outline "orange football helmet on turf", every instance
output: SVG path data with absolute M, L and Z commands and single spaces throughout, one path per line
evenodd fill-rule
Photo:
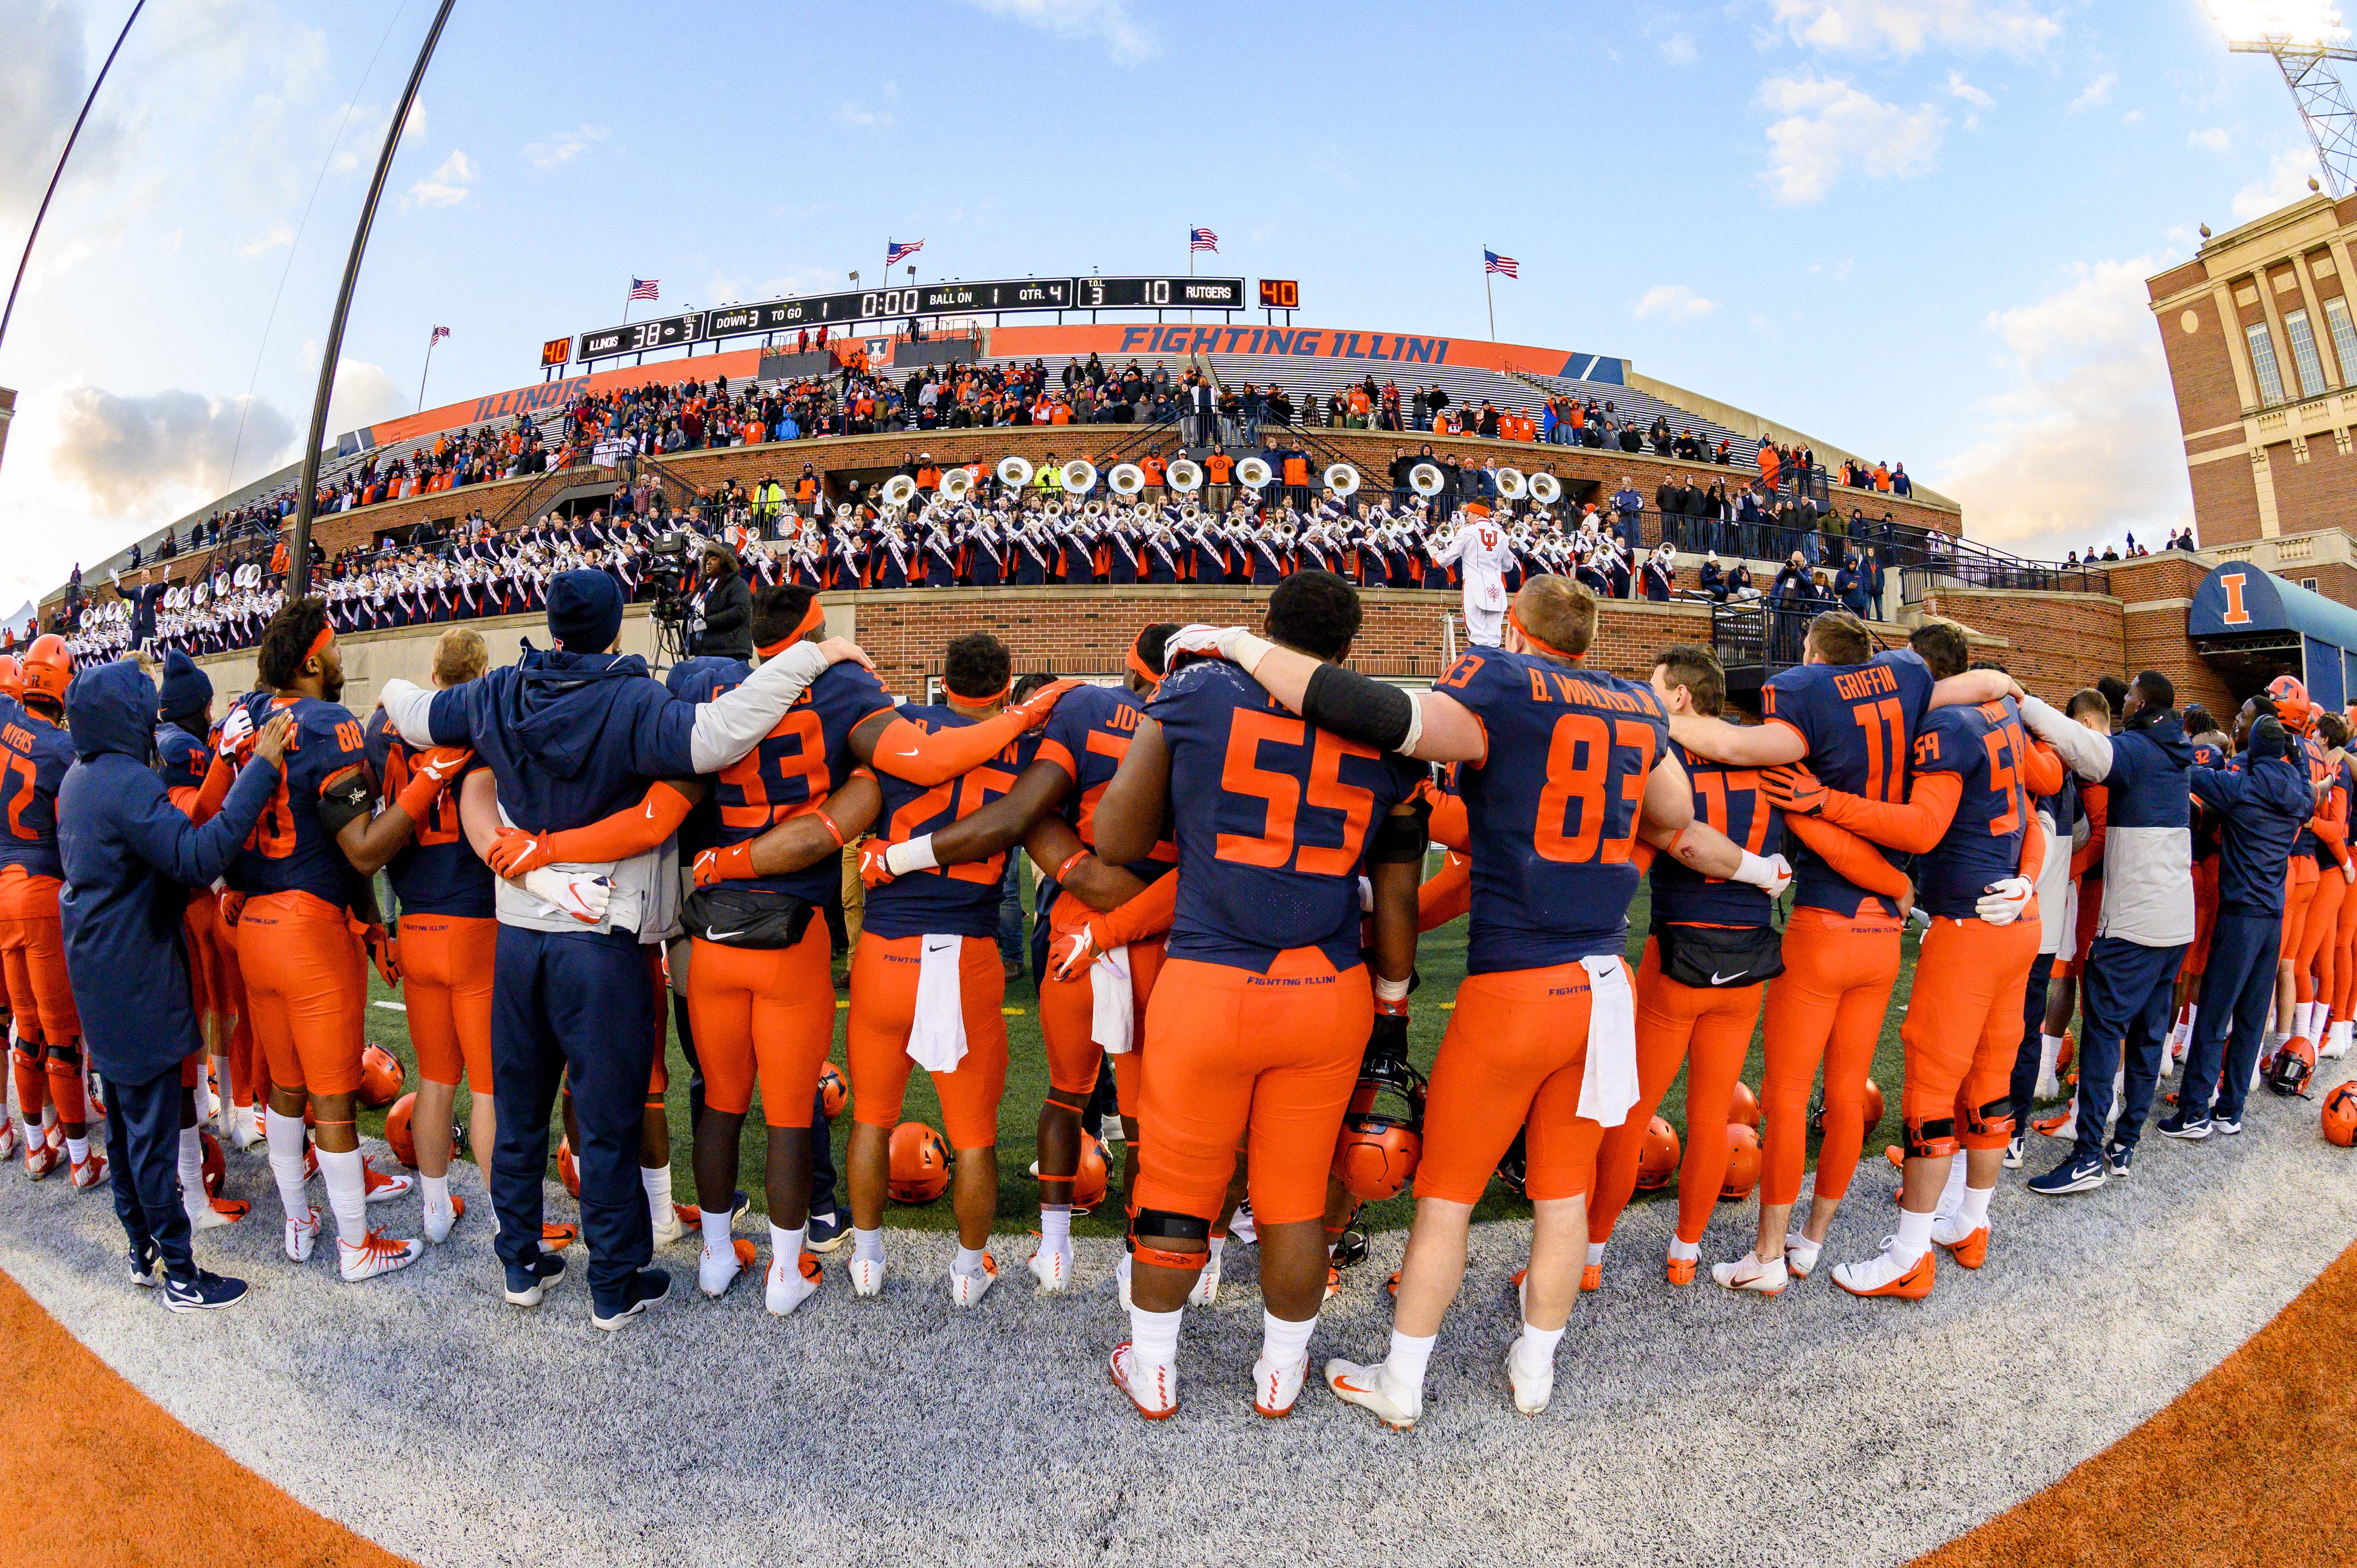
M 1760 1123 L 1760 1105 L 1756 1094 L 1748 1085 L 1738 1079 L 1731 1093 L 1729 1114 L 1729 1122 L 1755 1128 Z
M 0 694 L 14 699 L 21 699 L 24 688 L 24 679 L 21 664 L 14 655 L 0 655 Z
M 357 1094 L 362 1104 L 373 1109 L 381 1109 L 390 1104 L 401 1092 L 405 1075 L 403 1066 L 391 1053 L 377 1046 L 370 1045 L 364 1048 L 361 1057 L 361 1081 Z
M 1639 1152 L 1635 1186 L 1639 1190 L 1654 1190 L 1668 1186 L 1676 1176 L 1681 1155 L 1681 1145 L 1677 1133 L 1665 1118 L 1656 1115 L 1651 1119 Z
M 2265 1069 L 2266 1081 L 2276 1092 L 2288 1096 L 2303 1096 L 2315 1069 L 2316 1057 L 2314 1046 L 2303 1036 L 2294 1036 L 2273 1057 Z
M 889 1170 L 887 1193 L 894 1201 L 913 1205 L 929 1203 L 940 1197 L 950 1183 L 950 1149 L 938 1131 L 920 1122 L 903 1122 L 894 1129 L 889 1141 Z
M 1087 1212 L 1103 1202 L 1109 1190 L 1109 1152 L 1101 1141 L 1093 1137 L 1084 1137 L 1071 1195 L 1072 1208 L 1075 1213 Z
M 225 1161 L 223 1152 L 218 1141 L 210 1132 L 202 1132 L 200 1135 L 202 1181 L 209 1197 L 218 1198 L 221 1194 L 225 1173 Z
M 403 1166 L 413 1169 L 417 1167 L 417 1157 L 412 1124 L 416 1097 L 414 1091 L 400 1095 L 386 1114 L 384 1134 L 389 1147 Z
M 21 660 L 22 700 L 29 704 L 42 699 L 62 711 L 65 693 L 73 675 L 73 659 L 62 638 L 51 632 L 35 639 Z
M 819 1074 L 818 1086 L 823 1111 L 826 1118 L 831 1121 L 840 1116 L 849 1104 L 850 1090 L 844 1075 L 832 1062 L 823 1063 Z
M 1727 1127 L 1728 1160 L 1720 1193 L 1721 1200 L 1739 1200 L 1749 1196 L 1758 1182 L 1761 1171 L 1762 1155 L 1758 1135 L 1754 1130 L 1739 1123 L 1732 1123 Z
M 581 1191 L 577 1165 L 569 1143 L 569 1139 L 561 1137 L 556 1157 L 557 1165 L 561 1180 L 570 1195 L 577 1199 Z
M 2326 1096 L 2321 1113 L 2322 1130 L 2329 1142 L 2342 1147 L 2357 1146 L 2357 1081 L 2343 1081 Z
M 1420 1160 L 1426 1093 L 1426 1079 L 1413 1066 L 1378 1057 L 1369 1064 L 1355 1087 L 1336 1148 L 1333 1173 L 1346 1192 L 1361 1202 L 1382 1201 L 1394 1197 L 1407 1187 Z M 1389 1092 L 1404 1102 L 1405 1116 L 1375 1112 L 1377 1100 Z
M 2299 734 L 2306 734 L 2312 726 L 2316 711 L 2305 684 L 2298 678 L 2287 674 L 2276 678 L 2267 687 L 2266 694 L 2275 702 L 2278 716 L 2287 728 Z

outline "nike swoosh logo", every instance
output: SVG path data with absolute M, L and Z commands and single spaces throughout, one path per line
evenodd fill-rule
M 726 932 L 721 932 L 707 929 L 706 940 L 716 942 L 746 933 L 742 929 Z
M 1732 979 L 1739 978 L 1749 972 L 1748 969 L 1723 975 L 1714 970 L 1711 982 L 1714 986 L 1723 985 Z

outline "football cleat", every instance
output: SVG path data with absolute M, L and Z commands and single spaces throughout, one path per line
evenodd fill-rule
M 970 1307 L 978 1304 L 996 1283 L 998 1274 L 994 1256 L 985 1251 L 980 1270 L 971 1273 L 961 1273 L 952 1269 L 949 1280 L 952 1305 L 961 1307 Z
M 1211 1254 L 1200 1271 L 1187 1299 L 1188 1305 L 1200 1306 L 1212 1305 L 1217 1299 L 1221 1280 L 1222 1260 L 1220 1254 Z
M 1228 1232 L 1232 1240 L 1245 1245 L 1255 1245 L 1257 1239 L 1256 1223 L 1249 1201 L 1238 1203 L 1231 1218 Z
M 2321 1059 L 2340 1059 L 2347 1057 L 2352 1049 L 2352 1021 L 2348 1019 L 2331 1021 L 2329 1025 L 2325 1041 L 2319 1053 Z M 0 1148 L 0 1157 L 5 1157 L 5 1150 Z
M 466 1205 L 464 1197 L 456 1193 L 449 1195 L 449 1204 L 447 1212 L 437 1213 L 430 1200 L 425 1207 L 422 1218 L 425 1240 L 433 1244 L 439 1244 L 446 1240 L 458 1219 L 464 1216 Z
M 578 1227 L 569 1224 L 544 1223 L 542 1230 L 542 1250 L 544 1254 L 552 1255 L 566 1251 L 578 1238 Z
M 414 1240 L 395 1240 L 371 1229 L 359 1244 L 338 1240 L 339 1273 L 348 1283 L 364 1281 L 404 1269 L 423 1254 L 424 1242 Z
M 736 1238 L 728 1251 L 716 1258 L 710 1248 L 702 1249 L 697 1272 L 698 1287 L 707 1295 L 716 1298 L 725 1294 L 737 1274 L 755 1262 L 755 1249 L 751 1241 L 743 1238 Z
M 2052 1116 L 2032 1120 L 2031 1129 L 2045 1137 L 2059 1137 L 2073 1135 L 2077 1114 L 2074 1101 Z
M 1960 1266 L 1969 1269 L 1979 1269 L 1986 1260 L 1991 1230 L 1986 1223 L 1968 1227 L 1960 1216 L 1953 1217 L 1943 1215 L 1934 1219 L 1932 1239 L 1936 1244 L 1947 1250 Z
M 1330 1300 L 1339 1295 L 1340 1288 L 1340 1278 L 1339 1269 L 1329 1265 L 1327 1272 L 1324 1294 L 1324 1299 Z
M 662 1269 L 649 1268 L 639 1271 L 626 1281 L 622 1299 L 610 1306 L 593 1303 L 592 1322 L 595 1327 L 608 1332 L 618 1331 L 630 1320 L 669 1297 L 671 1282 L 669 1273 Z
M 71 1189 L 78 1192 L 90 1190 L 106 1181 L 108 1171 L 107 1157 L 103 1151 L 94 1148 L 84 1161 L 70 1165 L 69 1175 Z
M 1668 1257 L 1665 1263 L 1666 1282 L 1674 1286 L 1681 1286 L 1692 1283 L 1695 1276 L 1698 1260 Z
M 1362 1365 L 1337 1358 L 1326 1362 L 1323 1372 L 1329 1387 L 1341 1402 L 1370 1410 L 1384 1426 L 1399 1431 L 1409 1430 L 1421 1416 L 1421 1391 L 1401 1390 L 1390 1378 L 1386 1362 Z
M 508 1265 L 504 1271 L 503 1297 L 507 1304 L 521 1307 L 536 1307 L 544 1299 L 546 1286 L 565 1271 L 564 1259 L 544 1253 L 533 1262 Z
M 188 1212 L 192 1230 L 199 1231 L 234 1225 L 247 1216 L 251 1206 L 242 1199 L 208 1198 L 203 1205 Z
M 6 1115 L 5 1107 L 0 1107 L 0 1160 L 14 1157 L 18 1148 L 18 1135 L 15 1121 Z
M 1710 1272 L 1715 1282 L 1730 1290 L 1748 1291 L 1770 1297 L 1781 1295 L 1788 1287 L 1790 1281 L 1787 1261 L 1782 1257 L 1762 1262 L 1755 1253 L 1749 1253 L 1731 1262 L 1714 1264 Z
M 232 1143 L 240 1152 L 248 1152 L 266 1142 L 266 1134 L 260 1117 L 253 1106 L 232 1107 L 234 1129 Z
M 1291 1413 L 1305 1381 L 1308 1369 L 1308 1355 L 1289 1366 L 1280 1366 L 1271 1362 L 1264 1352 L 1254 1366 L 1254 1409 L 1263 1417 L 1280 1420 Z
M 801 1303 L 815 1294 L 823 1281 L 823 1269 L 817 1259 L 805 1252 L 798 1256 L 797 1266 L 791 1273 L 783 1263 L 774 1258 L 767 1272 L 765 1283 L 765 1305 L 770 1314 L 780 1316 L 791 1315 Z
M 880 1297 L 888 1268 L 888 1259 L 880 1255 L 872 1259 L 855 1257 L 850 1267 L 850 1279 L 855 1297 Z
M 1073 1264 L 1072 1253 L 1069 1248 L 1050 1248 L 1043 1242 L 1028 1261 L 1028 1267 L 1037 1282 L 1036 1294 L 1064 1294 L 1071 1286 Z
M 408 1194 L 414 1187 L 414 1179 L 406 1174 L 386 1175 L 377 1171 L 363 1158 L 363 1168 L 366 1190 L 365 1202 L 371 1204 L 392 1201 Z
M 1867 1259 L 1836 1266 L 1833 1272 L 1834 1282 L 1847 1293 L 1863 1297 L 1889 1297 L 1916 1301 L 1929 1294 L 1935 1282 L 1936 1273 L 1932 1251 L 1927 1251 L 1910 1263 L 1901 1264 L 1889 1251 L 1895 1238 L 1885 1238 L 1884 1250 Z
M 318 1210 L 313 1206 L 301 1217 L 290 1215 L 285 1219 L 284 1250 L 288 1260 L 299 1262 L 308 1261 L 320 1230 Z
M 1579 1283 L 1579 1291 L 1584 1294 L 1600 1290 L 1602 1280 L 1601 1263 L 1588 1263 L 1584 1266 Z
M 1131 1341 L 1122 1341 L 1114 1350 L 1108 1363 L 1109 1375 L 1145 1419 L 1156 1421 L 1167 1419 L 1178 1409 L 1177 1382 L 1175 1366 L 1145 1367 L 1135 1360 Z
M 1804 1233 L 1789 1231 L 1784 1238 L 1784 1258 L 1789 1277 L 1794 1279 L 1805 1279 L 1814 1271 L 1823 1250 L 1823 1243 L 1809 1240 Z
M 1523 1416 L 1535 1416 L 1544 1412 L 1551 1401 L 1554 1375 L 1553 1359 L 1536 1371 L 1525 1370 L 1511 1344 L 1503 1363 L 1515 1408 Z
M 39 1181 L 67 1163 L 61 1150 L 44 1142 L 28 1149 L 25 1160 L 25 1168 L 28 1180 Z
M 658 1247 L 674 1244 L 680 1241 L 687 1232 L 686 1228 L 675 1210 L 676 1205 L 664 1205 L 665 1213 L 651 1215 L 651 1227 L 652 1244 Z

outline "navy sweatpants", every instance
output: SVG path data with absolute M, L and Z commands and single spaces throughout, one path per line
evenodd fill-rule
M 2198 1002 L 2199 1010 L 2179 1092 L 2180 1108 L 2195 1118 L 2205 1113 L 2239 1120 L 2276 994 L 2282 915 L 2232 912 L 2222 906 L 2217 917 Z M 2225 1041 L 2231 1025 L 2231 1047 Z
M 2159 1055 L 2171 1018 L 2175 980 L 2186 946 L 2147 947 L 2118 938 L 2098 937 L 2092 945 L 2082 976 L 2083 1026 L 2077 1057 L 2079 1073 L 2075 1163 L 2092 1163 L 2103 1157 L 2115 1076 L 2126 1054 L 2125 1104 L 2112 1136 L 2118 1142 L 2134 1147 L 2153 1101 L 2159 1072 Z
M 106 1079 L 107 1142 L 116 1213 L 127 1235 L 133 1254 L 142 1260 L 160 1252 L 169 1278 L 193 1283 L 197 1272 L 190 1247 L 190 1229 L 178 1184 L 178 1169 L 182 1090 L 178 1065 L 152 1080 L 135 1084 Z
M 549 933 L 500 924 L 498 934 L 491 1039 L 499 1124 L 490 1187 L 500 1226 L 496 1251 L 504 1263 L 522 1263 L 537 1256 L 544 1220 L 543 1185 L 547 1168 L 551 1115 L 560 1082 L 569 1078 L 580 1144 L 575 1151 L 580 1183 L 579 1203 L 592 1296 L 619 1306 L 624 1281 L 651 1260 L 652 1232 L 638 1162 L 641 1125 L 660 1016 L 643 954 L 634 933 Z
M 2030 970 L 2024 1000 L 2024 1032 L 2009 1082 L 2010 1105 L 2017 1136 L 2027 1127 L 2033 1108 L 2037 1072 L 2041 1058 L 2043 1026 L 2052 967 L 2059 955 L 2040 952 Z

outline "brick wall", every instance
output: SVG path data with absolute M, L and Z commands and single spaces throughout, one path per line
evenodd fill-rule
M 1983 656 L 1997 659 L 2032 693 L 2057 703 L 2100 675 L 2120 672 L 2125 656 L 2122 604 L 2117 597 L 2092 595 L 1961 589 L 1927 594 L 1921 605 L 1927 614 L 1950 618 L 1995 640 L 1996 646 Z M 2179 640 L 2184 641 L 2182 612 L 2178 620 Z

